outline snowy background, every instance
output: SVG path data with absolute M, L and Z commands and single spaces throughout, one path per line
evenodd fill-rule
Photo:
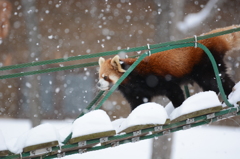
M 37 61 L 70 57 L 120 49 L 177 40 L 187 37 L 192 37 L 213 29 L 240 23 L 240 4 L 239 0 L 168 0 L 155 0 L 143 1 L 133 0 L 99 1 L 71 0 L 67 1 L 57 0 L 43 0 L 39 1 L 29 0 L 0 0 L 0 66 L 5 66 Z M 97 70 L 96 66 L 87 68 L 77 69 L 33 76 L 3 80 L 0 80 L 0 130 L 8 143 L 23 133 L 42 123 L 51 123 L 58 129 L 70 125 L 96 94 Z M 121 146 L 75 156 L 73 155 L 65 158 L 136 158 L 156 159 L 163 158 L 170 158 L 174 159 L 183 158 L 235 158 L 239 156 L 237 148 L 239 143 L 238 139 L 240 118 L 236 118 L 217 123 L 219 126 L 203 126 L 161 137 L 132 144 L 126 144 Z M 104 104 L 103 108 L 112 120 L 129 116 L 129 105 L 119 93 L 115 92 Z M 240 79 L 239 64 L 240 60 L 238 52 L 233 52 L 226 57 L 226 62 L 229 67 L 229 73 L 236 83 Z M 84 60 L 36 67 L 32 70 L 51 67 L 59 67 L 81 63 L 90 62 L 90 60 Z M 1 71 L 1 75 L 26 71 L 26 69 Z M 166 106 L 168 100 L 164 97 L 155 98 L 156 102 Z M 191 95 L 202 90 L 195 85 L 190 87 Z

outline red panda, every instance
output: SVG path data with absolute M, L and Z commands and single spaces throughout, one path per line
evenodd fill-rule
M 138 65 L 118 87 L 131 106 L 132 110 L 142 103 L 150 101 L 154 96 L 163 95 L 169 98 L 175 108 L 180 106 L 185 99 L 183 92 L 180 86 L 182 84 L 196 82 L 205 91 L 211 90 L 218 92 L 218 88 L 211 62 L 210 61 L 205 53 L 201 48 L 185 47 L 156 53 L 143 59 Z M 224 90 L 227 95 L 231 93 L 234 83 L 226 72 L 226 66 L 223 60 L 224 56 L 229 50 L 240 49 L 240 32 L 235 32 L 233 33 L 214 37 L 207 39 L 197 41 L 205 46 L 210 50 L 214 57 L 218 66 Z M 99 61 L 99 82 L 97 83 L 97 87 L 102 90 L 107 90 L 111 85 L 116 83 L 123 73 L 135 62 L 136 58 L 119 59 L 117 54 L 114 58 L 106 60 L 100 56 Z M 205 34 L 209 34 L 238 27 L 237 25 L 228 27 L 217 29 Z

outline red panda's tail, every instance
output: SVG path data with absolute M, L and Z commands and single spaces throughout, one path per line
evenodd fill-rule
M 240 31 L 237 32 L 234 32 L 232 33 L 219 36 L 219 38 L 220 38 L 227 44 L 229 52 L 231 50 L 239 50 L 240 48 Z M 207 34 L 210 34 L 223 31 L 232 29 L 236 28 L 240 28 L 240 25 L 231 25 L 233 26 L 224 27 L 226 28 L 221 28 L 213 30 Z
M 239 50 L 240 48 L 240 31 L 232 33 L 233 39 L 233 44 L 232 48 L 235 49 Z M 235 27 L 240 27 L 239 25 Z

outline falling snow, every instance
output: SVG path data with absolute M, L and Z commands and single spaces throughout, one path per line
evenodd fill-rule
M 182 4 L 177 1 L 167 1 L 163 3 L 159 1 L 136 1 L 128 0 L 108 1 L 81 1 L 77 0 L 69 1 L 56 0 L 42 1 L 28 1 L 29 7 L 23 1 L 11 0 L 11 7 L 0 8 L 0 67 L 25 63 L 34 63 L 38 61 L 57 59 L 63 59 L 67 61 L 74 56 L 78 57 L 103 52 L 143 46 L 191 37 L 213 29 L 239 23 L 239 2 L 235 0 L 229 2 L 213 0 L 203 1 L 186 1 Z M 21 136 L 26 130 L 32 130 L 29 121 L 34 125 L 34 119 L 38 119 L 37 126 L 46 119 L 54 119 L 61 123 L 68 119 L 75 119 L 82 111 L 87 112 L 86 107 L 92 100 L 97 93 L 96 86 L 98 75 L 96 66 L 33 75 L 35 80 L 27 80 L 27 77 L 1 79 L 0 104 L 0 140 L 0 149 L 6 149 L 11 142 L 15 142 L 17 137 Z M 229 158 L 238 156 L 237 145 L 237 128 L 208 128 L 203 128 L 207 133 L 200 137 L 196 136 L 205 132 L 200 129 L 195 129 L 190 133 L 179 133 L 173 138 L 167 138 L 167 142 L 172 142 L 172 158 L 206 158 L 215 156 L 211 158 Z M 101 157 L 100 152 L 104 158 L 143 158 L 152 158 L 152 141 L 148 140 L 142 144 L 129 145 L 124 148 L 113 148 L 106 151 L 86 154 L 86 158 Z M 129 117 L 129 103 L 115 91 L 112 96 L 105 102 L 102 108 L 106 111 L 111 120 L 120 119 Z M 90 62 L 96 62 L 97 58 L 78 60 L 11 70 L 2 71 L 2 75 L 52 68 L 83 64 Z M 238 52 L 234 52 L 225 57 L 229 73 L 236 83 L 239 79 L 239 68 L 240 58 Z M 229 101 L 236 107 L 239 98 L 238 83 L 229 96 Z M 126 58 L 146 52 L 138 50 L 130 53 L 119 51 L 120 58 Z M 71 122 L 65 132 L 59 129 L 61 141 L 71 130 Z M 158 82 L 153 76 L 148 81 L 149 86 L 153 86 Z M 194 94 L 202 90 L 193 87 L 189 93 Z M 32 101 L 36 101 L 36 112 L 32 113 Z M 166 106 L 169 117 L 174 108 Z M 160 96 L 158 103 L 164 103 L 164 99 Z M 146 98 L 142 98 L 144 103 L 151 102 Z M 28 126 L 19 129 L 19 127 L 27 123 Z M 219 138 L 211 140 L 216 133 Z M 199 138 L 210 142 L 204 144 Z M 163 153 L 159 151 L 157 156 L 162 157 Z M 229 138 L 222 144 L 217 142 Z M 171 80 L 171 76 L 166 76 L 166 80 Z M 205 137 L 214 132 L 211 138 Z M 29 119 L 18 123 L 22 119 Z M 28 138 L 24 134 L 22 139 Z M 45 129 L 51 130 L 52 126 Z M 224 134 L 231 134 L 226 137 Z M 35 99 L 30 99 L 31 95 Z M 9 124 L 14 126 L 10 128 Z M 227 147 L 223 145 L 232 145 Z

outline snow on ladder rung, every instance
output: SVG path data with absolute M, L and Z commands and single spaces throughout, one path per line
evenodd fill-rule
M 0 142 L 1 144 L 0 148 L 1 146 L 0 150 L 1 148 L 0 152 L 0 156 L 7 156 L 9 153 L 5 140 L 5 139 L 0 129 Z
M 51 152 L 52 151 L 52 147 L 55 147 L 59 145 L 60 141 L 59 134 L 57 130 L 53 125 L 46 123 L 47 124 L 42 124 L 35 127 L 31 129 L 26 133 L 25 133 L 18 137 L 20 138 L 24 138 L 26 140 L 20 140 L 19 144 L 21 145 L 21 150 L 24 152 L 29 152 L 30 154 L 30 156 L 34 156 Z M 17 153 L 18 154 L 17 152 L 13 152 L 13 153 Z
M 110 118 L 105 111 L 101 110 L 96 110 L 90 112 L 75 120 L 72 127 L 72 137 L 69 141 L 70 144 L 77 143 L 81 141 L 86 141 L 95 139 L 99 138 L 101 144 L 102 143 L 108 141 L 108 136 L 113 136 L 117 133 L 116 132 L 112 125 Z M 101 127 L 98 126 L 101 125 Z

